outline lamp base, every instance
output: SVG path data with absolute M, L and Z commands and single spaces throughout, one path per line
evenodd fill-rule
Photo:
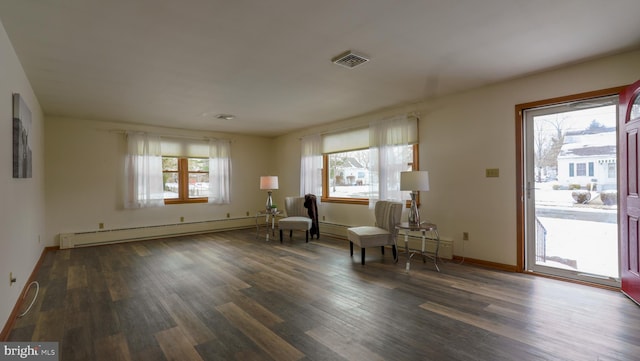
M 266 211 L 269 212 L 270 212 L 273 204 L 272 199 L 272 191 L 268 191 L 268 196 L 266 202 Z
M 408 218 L 408 222 L 410 226 L 417 227 L 420 225 L 420 218 L 416 200 L 417 192 L 415 191 L 410 192 L 411 198 L 411 204 Z

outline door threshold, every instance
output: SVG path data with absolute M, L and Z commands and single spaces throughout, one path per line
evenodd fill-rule
M 530 274 L 530 275 L 542 277 L 561 281 L 571 283 L 583 285 L 591 287 L 599 288 L 613 291 L 620 292 L 621 287 L 608 285 L 592 282 L 565 277 L 538 272 L 532 271 L 525 271 L 522 273 Z M 609 279 L 608 277 L 599 276 L 598 278 Z

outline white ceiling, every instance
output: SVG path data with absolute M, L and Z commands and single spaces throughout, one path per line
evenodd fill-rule
M 596 57 L 640 48 L 640 0 L 266 0 L 1 0 L 0 17 L 46 115 L 138 123 L 192 129 L 251 134 L 276 135 L 393 106 L 410 103 Z M 371 61 L 351 70 L 332 64 L 331 58 L 349 49 L 370 57 Z M 219 112 L 237 115 L 233 121 L 214 119 Z

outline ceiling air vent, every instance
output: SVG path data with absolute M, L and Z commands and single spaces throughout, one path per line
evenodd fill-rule
M 347 68 L 353 68 L 366 62 L 370 60 L 360 55 L 358 55 L 350 51 L 347 51 L 333 58 L 332 61 L 335 64 L 343 66 Z

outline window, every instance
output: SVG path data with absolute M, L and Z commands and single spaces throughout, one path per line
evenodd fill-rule
M 577 163 L 576 166 L 576 176 L 586 176 L 586 163 Z
M 331 198 L 342 198 L 369 199 L 369 185 L 370 181 L 369 166 L 369 151 L 368 150 L 360 150 L 330 154 L 326 155 L 328 166 L 327 166 L 329 178 L 327 183 L 329 187 L 327 195 Z
M 166 204 L 189 203 L 230 204 L 229 188 L 231 163 L 230 154 L 230 141 L 222 139 L 186 139 L 165 137 L 141 132 L 126 132 L 127 150 L 124 167 L 124 208 L 141 208 L 162 206 Z
M 328 195 L 323 201 L 368 204 L 369 198 L 376 197 L 375 188 L 371 188 L 371 182 L 377 182 L 377 175 L 370 170 L 370 153 L 369 149 L 359 149 L 361 150 L 348 151 L 329 154 L 325 154 L 323 158 L 324 162 L 323 169 L 327 170 L 324 175 L 323 184 L 328 185 L 322 193 Z M 407 166 L 406 170 L 413 170 L 418 168 L 417 153 L 418 155 L 418 144 L 413 145 L 408 145 L 408 158 L 406 162 Z
M 607 166 L 607 170 L 608 178 L 613 179 L 615 179 L 617 176 L 616 167 L 616 163 L 608 163 Z
M 209 158 L 201 158 L 170 157 L 162 156 L 163 172 L 163 180 L 165 204 L 178 203 L 186 203 L 190 202 L 194 203 L 203 202 L 207 202 L 207 198 L 209 194 Z
M 366 204 L 372 207 L 378 199 L 392 199 L 399 200 L 404 197 L 400 189 L 400 173 L 405 170 L 418 169 L 417 157 L 418 129 L 418 118 L 405 115 L 400 115 L 371 122 L 368 127 L 356 128 L 334 133 L 323 135 L 321 141 L 321 153 L 323 154 L 322 195 L 321 201 Z

